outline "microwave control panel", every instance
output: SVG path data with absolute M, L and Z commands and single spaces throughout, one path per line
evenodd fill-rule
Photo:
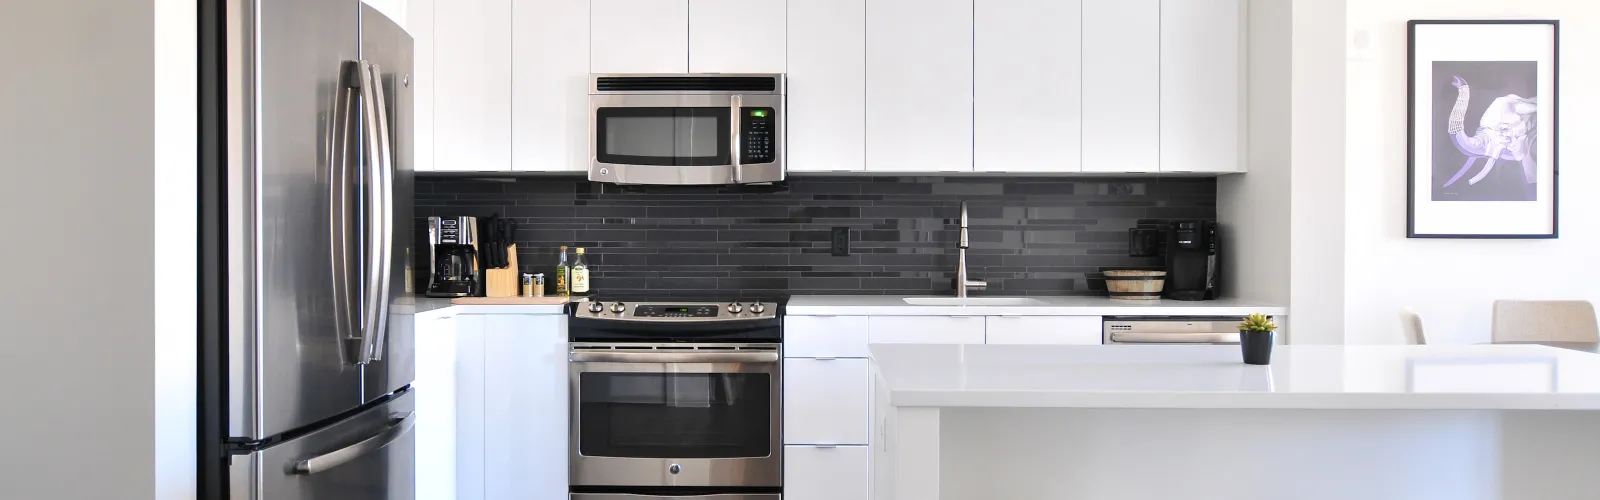
M 776 133 L 776 114 L 774 108 L 766 107 L 746 107 L 740 123 L 741 148 L 740 163 L 745 164 L 768 163 L 775 161 Z

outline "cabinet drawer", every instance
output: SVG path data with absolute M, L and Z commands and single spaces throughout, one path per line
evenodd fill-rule
M 860 316 L 817 317 L 807 316 L 790 316 L 785 318 L 784 345 L 785 357 L 804 358 L 864 358 L 868 356 L 868 322 L 866 317 Z
M 869 453 L 866 446 L 817 447 L 813 446 L 786 446 L 784 450 L 784 487 L 783 496 L 785 500 L 868 500 L 870 491 L 869 470 Z
M 1101 345 L 1101 332 L 1102 322 L 1100 316 L 992 316 L 986 318 L 986 344 L 1046 344 L 1069 345 Z
M 783 387 L 783 440 L 784 444 L 833 445 L 867 445 L 870 432 L 870 394 L 869 361 L 865 359 L 817 359 L 793 358 L 784 360 Z
M 869 318 L 869 339 L 871 343 L 918 343 L 941 344 L 983 344 L 985 339 L 984 317 L 968 316 L 887 316 Z

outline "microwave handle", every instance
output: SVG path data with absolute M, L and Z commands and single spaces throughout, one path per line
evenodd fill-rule
M 741 143 L 742 95 L 731 95 L 730 116 L 730 133 L 731 163 L 733 183 L 738 184 L 743 184 L 741 161 L 742 144 Z

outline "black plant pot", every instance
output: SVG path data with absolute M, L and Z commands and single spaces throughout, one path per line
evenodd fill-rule
M 1274 341 L 1275 332 L 1269 331 L 1240 331 L 1240 343 L 1244 363 L 1255 365 L 1268 365 L 1270 362 Z

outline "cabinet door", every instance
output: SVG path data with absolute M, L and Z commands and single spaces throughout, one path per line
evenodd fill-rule
M 787 4 L 787 148 L 787 170 L 797 172 L 842 171 L 861 171 L 865 169 L 866 59 L 866 0 L 794 0 Z
M 590 73 L 688 73 L 688 40 L 689 20 L 688 0 L 590 0 Z
M 455 325 L 453 315 L 440 318 L 418 319 L 416 333 L 416 378 L 413 384 L 416 392 L 416 498 L 456 498 L 457 434 L 457 370 Z
M 1082 171 L 1087 172 L 1155 172 L 1159 170 L 1160 132 L 1160 0 L 1082 0 L 1083 59 L 1082 64 Z
M 959 172 L 972 170 L 972 58 L 973 0 L 867 0 L 866 23 L 866 158 L 868 171 L 909 172 Z
M 412 79 L 413 101 L 413 159 L 415 171 L 434 171 L 435 167 L 434 105 L 435 101 L 434 28 L 434 0 L 409 0 L 407 8 L 408 18 L 406 28 L 413 38 L 414 55 Z
M 484 430 L 489 438 L 484 448 L 486 499 L 539 498 L 564 498 L 568 489 L 568 413 L 565 317 L 560 315 L 507 315 L 487 315 L 485 335 L 485 391 L 489 396 L 485 405 Z
M 783 499 L 788 500 L 868 500 L 870 487 L 869 454 L 865 446 L 818 447 L 814 446 L 786 446 L 784 450 L 784 486 Z
M 968 316 L 957 317 L 951 316 L 883 316 L 869 318 L 869 343 L 881 344 L 886 343 L 964 344 L 982 344 L 985 340 L 984 317 Z
M 869 358 L 868 341 L 868 318 L 863 316 L 818 317 L 810 316 L 786 316 L 784 322 L 784 357 L 837 358 Z
M 1098 316 L 991 316 L 986 318 L 986 344 L 1057 345 L 1101 345 L 1102 318 Z
M 516 171 L 541 172 L 586 171 L 589 165 L 589 113 L 588 90 L 589 55 L 589 4 L 583 0 L 546 0 L 538 2 L 520 1 L 515 3 L 512 10 L 513 41 L 512 60 L 512 168 Z
M 457 315 L 456 322 L 457 349 L 456 354 L 457 375 L 456 420 L 456 499 L 461 500 L 485 500 L 485 401 L 485 332 L 487 315 Z
M 1236 172 L 1242 170 L 1241 151 L 1243 144 L 1242 95 L 1244 87 L 1241 65 L 1241 0 L 1162 0 L 1160 16 L 1160 163 L 1162 172 Z
M 870 396 L 869 361 L 865 359 L 819 359 L 791 358 L 784 361 L 783 386 L 783 442 L 787 444 L 868 445 L 870 419 Z
M 688 66 L 690 73 L 785 73 L 785 8 L 786 0 L 689 0 Z M 813 0 L 795 0 L 802 3 Z
M 508 171 L 511 167 L 511 48 L 511 0 L 436 0 L 434 11 L 434 147 L 434 171 Z
M 974 13 L 974 168 L 981 172 L 1080 172 L 1082 53 L 1080 0 L 987 0 L 976 2 Z

